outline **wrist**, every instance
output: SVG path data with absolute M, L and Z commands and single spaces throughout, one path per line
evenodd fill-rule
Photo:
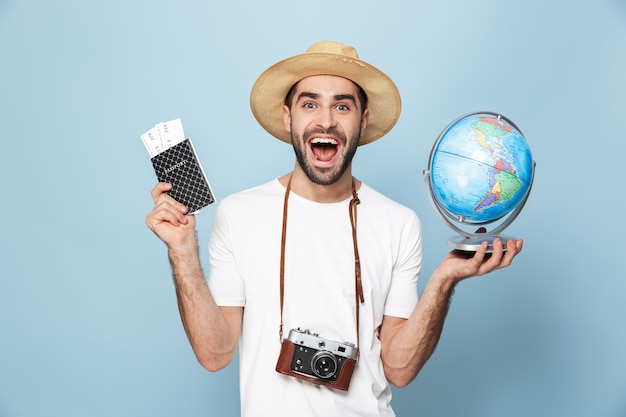
M 434 272 L 431 277 L 429 281 L 433 281 L 433 284 L 437 286 L 442 292 L 451 294 L 458 283 L 462 280 L 455 277 L 451 274 L 445 272 L 440 265 Z
M 196 235 L 192 234 L 185 239 L 174 244 L 168 244 L 168 255 L 173 268 L 176 269 L 181 266 L 195 263 L 199 263 L 199 250 Z

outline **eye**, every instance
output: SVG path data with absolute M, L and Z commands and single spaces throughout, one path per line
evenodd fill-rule
M 350 108 L 345 104 L 338 104 L 336 107 L 337 110 L 342 111 L 348 111 Z
M 306 102 L 303 104 L 303 108 L 308 109 L 313 109 L 315 108 L 315 104 L 311 102 Z

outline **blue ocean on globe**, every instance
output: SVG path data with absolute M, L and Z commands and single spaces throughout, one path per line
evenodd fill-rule
M 514 124 L 502 116 L 491 113 L 475 113 L 457 119 L 444 130 L 435 144 L 430 159 L 430 186 L 437 206 L 446 212 L 448 216 L 460 222 L 476 224 L 487 224 L 498 220 L 510 213 L 519 205 L 523 203 L 532 186 L 534 165 L 532 155 L 524 137 Z

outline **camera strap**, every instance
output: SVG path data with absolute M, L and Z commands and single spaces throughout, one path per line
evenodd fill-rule
M 364 302 L 364 297 L 362 285 L 360 260 L 357 241 L 357 206 L 360 202 L 356 189 L 354 178 L 352 178 L 352 198 L 349 204 L 349 214 L 352 232 L 355 262 L 355 297 L 356 313 L 357 359 L 359 355 L 359 304 Z M 280 270 L 280 310 L 281 318 L 279 332 L 279 339 L 282 344 L 283 338 L 283 317 L 284 295 L 284 278 L 286 237 L 288 209 L 288 203 L 291 186 L 292 175 L 290 175 L 286 189 L 284 199 L 282 228 L 281 245 Z

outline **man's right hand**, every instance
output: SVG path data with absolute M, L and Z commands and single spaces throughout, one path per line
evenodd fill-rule
M 151 193 L 155 204 L 154 208 L 146 217 L 146 225 L 170 248 L 181 247 L 181 245 L 190 244 L 196 245 L 195 236 L 195 216 L 191 215 L 186 215 L 189 209 L 165 193 L 172 189 L 172 185 L 168 183 L 160 182 L 153 189 Z
M 165 193 L 173 187 L 167 183 L 158 183 L 151 192 L 156 205 L 146 218 L 146 224 L 168 247 L 168 253 L 175 285 L 179 309 L 184 328 L 198 361 L 209 371 L 216 371 L 223 368 L 231 362 L 237 350 L 243 315 L 243 307 L 220 307 L 215 302 L 202 272 L 195 233 L 196 220 L 195 216 L 186 214 L 189 209 Z

